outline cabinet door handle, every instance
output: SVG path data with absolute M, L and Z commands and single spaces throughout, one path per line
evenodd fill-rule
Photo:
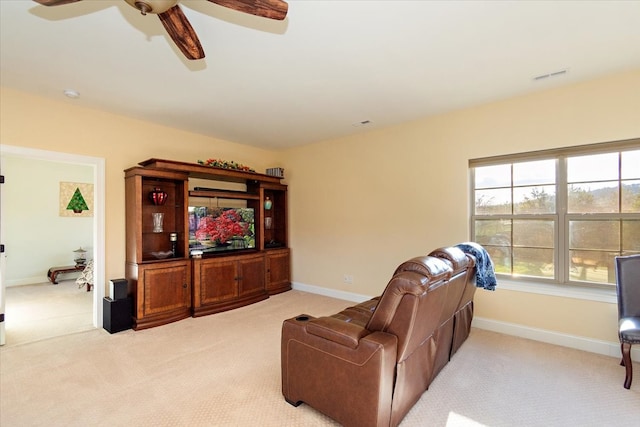
M 183 288 L 185 289 L 189 286 L 186 284 L 187 283 L 183 284 Z

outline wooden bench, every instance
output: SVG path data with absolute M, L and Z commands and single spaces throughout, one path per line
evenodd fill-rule
M 57 280 L 57 276 L 60 274 L 77 272 L 81 272 L 85 269 L 85 265 L 76 265 L 72 266 L 68 266 L 52 267 L 48 270 L 47 276 L 49 280 L 50 280 L 52 284 L 58 284 Z

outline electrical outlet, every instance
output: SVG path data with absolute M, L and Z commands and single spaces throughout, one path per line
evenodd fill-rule
M 346 284 L 353 284 L 354 279 L 352 275 L 346 274 L 344 274 L 343 278 L 343 282 Z

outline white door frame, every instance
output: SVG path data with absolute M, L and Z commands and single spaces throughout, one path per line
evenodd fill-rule
M 4 345 L 6 341 L 5 330 L 5 281 L 4 277 L 5 273 L 5 259 L 6 257 L 3 251 L 0 255 L 0 345 Z M 0 222 L 0 236 L 3 236 L 1 221 Z M 1 201 L 2 184 L 0 184 L 0 199 Z M 0 217 L 2 216 L 0 213 Z
M 87 156 L 21 147 L 0 144 L 0 156 L 6 154 L 55 162 L 79 164 L 93 167 L 94 189 L 93 246 L 94 272 L 93 313 L 93 327 L 102 328 L 103 324 L 102 302 L 105 286 L 104 278 L 105 258 L 105 158 Z M 0 274 L 0 303 L 4 305 L 4 299 L 6 283 L 1 272 Z M 4 322 L 0 322 L 0 345 L 4 344 Z M 5 254 L 0 255 L 0 268 L 3 263 L 7 248 L 5 248 Z M 4 315 L 4 307 L 2 305 L 2 312 Z M 7 209 L 3 204 L 2 209 Z

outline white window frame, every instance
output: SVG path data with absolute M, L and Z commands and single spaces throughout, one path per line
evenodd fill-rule
M 585 219 L 584 215 L 567 213 L 567 178 L 566 161 L 568 157 L 616 152 L 640 149 L 640 138 L 595 144 L 492 157 L 469 160 L 470 182 L 470 238 L 475 239 L 475 219 L 486 219 L 490 216 L 475 214 L 475 167 L 517 163 L 552 159 L 556 159 L 556 212 L 552 214 L 542 214 L 534 216 L 541 219 L 553 217 L 555 231 L 554 246 L 554 268 L 558 273 L 558 280 L 554 279 L 527 277 L 516 277 L 504 274 L 497 274 L 500 288 L 509 290 L 590 300 L 612 303 L 617 303 L 615 287 L 608 284 L 600 284 L 571 281 L 569 275 L 568 249 L 569 245 L 569 221 L 576 218 Z M 616 213 L 614 214 L 589 214 L 589 219 L 640 219 L 640 214 Z

